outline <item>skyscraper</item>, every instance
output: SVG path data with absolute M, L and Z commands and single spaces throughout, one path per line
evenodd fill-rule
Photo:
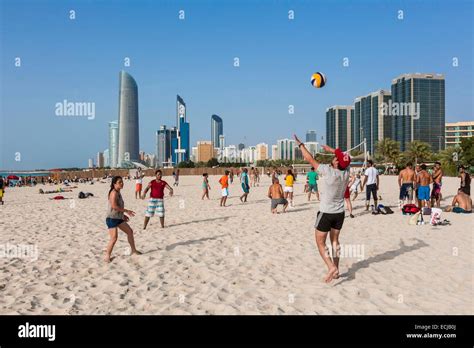
M 211 118 L 211 141 L 214 148 L 219 148 L 220 143 L 219 145 L 220 136 L 223 135 L 223 120 L 217 115 L 212 115 Z
M 261 143 L 256 145 L 256 160 L 267 160 L 268 158 L 268 145 L 265 143 Z
M 133 77 L 124 71 L 121 71 L 119 77 L 119 118 L 118 123 L 119 127 L 118 158 L 118 167 L 127 167 L 131 161 L 137 161 L 139 158 L 139 125 L 138 102 L 138 92 L 137 85 Z
M 104 167 L 110 167 L 110 154 L 109 149 L 107 149 L 103 151 L 104 163 Z
M 352 136 L 353 130 L 354 110 L 354 106 L 339 106 L 337 105 L 326 109 L 326 144 L 334 148 L 340 148 L 344 151 L 349 149 L 353 146 Z
M 102 152 L 98 152 L 97 154 L 97 158 L 96 162 L 97 164 L 97 168 L 103 168 L 104 166 L 104 154 Z
M 174 160 L 172 161 L 179 165 L 180 162 L 188 160 L 190 156 L 190 126 L 188 121 L 187 123 L 187 116 L 186 105 L 183 99 L 177 94 L 177 125 L 176 125 L 178 133 L 176 143 L 174 143 L 173 152 Z
M 417 73 L 413 74 L 404 74 L 399 76 L 392 80 L 391 91 L 392 96 L 393 112 L 397 107 L 398 116 L 391 118 L 391 138 L 400 142 L 402 152 L 406 150 L 409 143 L 415 140 L 419 140 L 430 144 L 433 151 L 438 151 L 444 148 L 445 122 L 445 79 L 443 75 L 437 74 L 424 74 Z
M 315 130 L 308 130 L 306 134 L 306 142 L 317 142 L 317 135 Z
M 239 143 L 238 146 L 238 150 L 240 151 L 244 149 L 245 148 L 245 144 L 241 143 Z
M 385 138 L 390 138 L 391 136 L 392 116 L 386 114 L 386 109 L 391 102 L 391 93 L 382 89 L 364 96 L 358 97 L 354 100 L 354 114 L 352 132 L 352 137 L 353 141 L 350 147 L 356 146 L 366 138 L 367 144 L 367 150 L 372 154 L 374 154 L 377 142 Z
M 161 167 L 172 166 L 172 146 L 173 140 L 177 141 L 177 131 L 176 127 L 170 128 L 172 129 L 167 129 L 165 125 L 162 125 L 156 133 L 156 158 L 157 166 Z
M 116 168 L 118 163 L 118 135 L 119 137 L 118 121 L 111 121 L 113 122 L 109 122 L 109 164 L 111 168 Z
M 278 159 L 287 160 L 295 160 L 295 141 L 290 139 L 282 139 L 277 141 L 278 153 Z
M 224 135 L 220 135 L 219 138 L 219 149 L 223 150 L 225 146 L 225 137 Z

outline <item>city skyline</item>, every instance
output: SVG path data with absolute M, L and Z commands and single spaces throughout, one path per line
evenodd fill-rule
M 93 4 L 66 2 L 61 7 L 51 0 L 39 3 L 4 1 L 2 5 L 2 32 L 12 33 L 4 36 L 1 65 L 2 79 L 2 123 L 0 168 L 13 170 L 84 166 L 87 160 L 108 148 L 108 123 L 118 118 L 116 73 L 122 69 L 134 77 L 138 86 L 140 150 L 155 154 L 155 134 L 161 124 L 174 124 L 176 115 L 171 99 L 178 94 L 184 97 L 192 127 L 190 145 L 209 136 L 208 116 L 213 114 L 224 115 L 226 127 L 225 142 L 229 144 L 270 144 L 298 133 L 302 138 L 307 130 L 316 130 L 318 135 L 326 134 L 324 111 L 331 105 L 352 104 L 354 98 L 381 89 L 390 90 L 390 79 L 401 74 L 433 71 L 446 75 L 446 122 L 473 120 L 471 28 L 472 3 L 459 1 L 455 7 L 443 2 L 436 7 L 416 1 L 402 5 L 361 1 L 355 7 L 346 1 L 317 4 L 300 1 L 290 4 L 282 2 L 256 8 L 252 3 L 236 2 L 216 3 L 212 12 L 207 11 L 207 6 L 186 1 L 179 5 L 161 2 L 149 3 L 146 9 L 127 3 L 103 3 L 100 7 Z M 95 103 L 94 117 L 60 117 L 54 114 L 54 105 L 63 101 Z M 318 70 L 327 76 L 327 85 L 319 90 L 310 85 L 310 76 Z M 360 40 L 367 35 L 387 39 L 387 45 L 370 45 Z M 342 16 L 347 19 L 336 29 L 330 24 Z M 188 13 L 184 22 L 177 17 L 181 6 Z M 68 18 L 70 7 L 78 13 L 74 21 Z M 397 18 L 400 5 L 406 14 L 403 20 Z M 126 14 L 129 26 L 123 27 L 121 18 Z M 295 20 L 288 19 L 289 9 L 294 9 Z M 318 25 L 314 26 L 314 16 L 318 13 Z M 321 27 L 333 28 L 322 33 Z M 25 16 L 33 11 L 36 16 Z M 307 42 L 318 42 L 313 47 Z

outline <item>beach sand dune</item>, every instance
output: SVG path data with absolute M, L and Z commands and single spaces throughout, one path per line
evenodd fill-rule
M 115 258 L 110 265 L 103 262 L 108 236 L 105 224 L 108 184 L 79 184 L 79 189 L 61 195 L 72 199 L 60 201 L 49 200 L 53 195 L 41 195 L 37 193 L 40 187 L 7 189 L 5 198 L 6 204 L 0 207 L 0 244 L 4 251 L 8 246 L 31 245 L 37 248 L 37 261 L 31 254 L 23 258 L 0 257 L 0 314 L 474 314 L 473 297 L 473 247 L 474 215 L 443 214 L 453 225 L 436 227 L 408 225 L 409 217 L 402 215 L 397 208 L 398 188 L 396 177 L 381 176 L 382 204 L 391 206 L 396 214 L 374 216 L 364 211 L 364 193 L 354 203 L 354 219 L 346 218 L 342 232 L 341 278 L 328 285 L 322 282 L 326 269 L 317 251 L 314 240 L 314 226 L 318 203 L 314 200 L 308 203 L 304 194 L 302 176 L 295 186 L 295 208 L 289 208 L 287 214 L 271 215 L 269 200 L 266 196 L 270 178 L 263 177 L 259 187 L 251 188 L 248 203 L 242 205 L 237 196 L 242 194 L 238 177 L 230 187 L 230 197 L 226 208 L 219 208 L 220 191 L 217 176 L 209 177 L 211 201 L 201 201 L 201 176 L 182 176 L 174 197 L 166 197 L 166 229 L 161 229 L 157 218 L 152 219 L 146 231 L 141 230 L 146 202 L 134 199 L 134 181 L 126 181 L 123 193 L 126 208 L 134 210 L 137 214 L 130 223 L 135 232 L 137 248 L 145 254 L 131 257 L 125 234 L 121 232 L 113 254 Z M 458 178 L 445 178 L 443 182 L 443 207 L 450 203 L 459 183 Z M 76 199 L 79 191 L 92 192 L 94 197 L 82 200 Z

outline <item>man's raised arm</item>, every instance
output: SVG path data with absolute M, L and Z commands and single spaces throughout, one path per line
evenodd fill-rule
M 304 144 L 300 141 L 296 135 L 294 135 L 295 140 L 297 145 L 300 149 L 305 160 L 309 162 L 314 169 L 317 170 L 319 166 L 320 163 L 316 160 L 314 159 L 312 155 L 306 148 Z M 329 150 L 326 148 L 332 149 L 323 144 L 323 148 L 327 150 Z M 334 151 L 329 151 L 331 152 L 335 151 L 333 150 Z

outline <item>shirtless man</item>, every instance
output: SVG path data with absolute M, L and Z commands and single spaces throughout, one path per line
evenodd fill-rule
M 436 207 L 440 208 L 440 202 L 442 198 L 441 190 L 443 173 L 440 162 L 435 162 L 434 171 L 432 176 L 433 180 L 433 187 L 431 195 L 431 206 L 434 206 L 436 200 Z
M 466 194 L 462 189 L 458 189 L 458 194 L 454 197 L 451 205 L 446 208 L 446 211 L 449 212 L 451 211 L 455 213 L 472 213 L 472 200 L 469 195 Z
M 399 204 L 400 208 L 405 204 L 411 204 L 413 199 L 413 195 L 414 185 L 416 181 L 416 177 L 415 172 L 412 167 L 412 163 L 408 162 L 406 165 L 405 169 L 401 170 L 398 177 L 398 182 L 400 191 L 399 200 Z
M 418 186 L 418 199 L 421 205 L 421 206 L 425 206 L 430 207 L 430 186 L 429 186 L 432 182 L 432 178 L 430 174 L 426 171 L 426 165 L 422 164 L 420 168 L 421 168 L 421 170 L 418 175 L 416 179 Z
M 283 213 L 285 213 L 288 205 L 288 201 L 284 198 L 283 197 L 284 193 L 281 184 L 279 184 L 279 180 L 277 178 L 273 178 L 272 180 L 272 184 L 269 188 L 268 192 L 268 196 L 271 200 L 271 211 L 273 214 L 278 213 L 277 211 L 277 207 L 280 203 L 281 204 L 283 205 Z

